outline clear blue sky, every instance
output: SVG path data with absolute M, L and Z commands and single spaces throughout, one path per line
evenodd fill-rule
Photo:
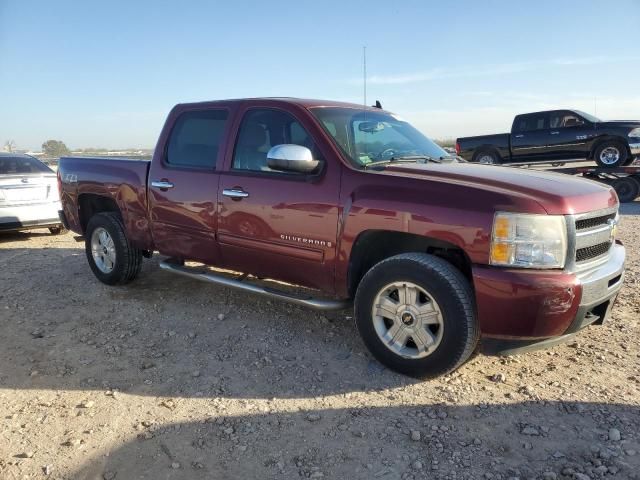
M 367 45 L 369 103 L 379 98 L 386 108 L 402 115 L 434 138 L 508 130 L 513 114 L 538 109 L 573 106 L 609 118 L 640 118 L 640 0 L 583 1 L 353 1 L 146 1 L 0 0 L 0 146 L 12 138 L 19 148 L 37 149 L 48 138 L 64 140 L 70 147 L 153 147 L 167 111 L 177 102 L 251 96 L 294 96 L 362 101 L 362 45 Z

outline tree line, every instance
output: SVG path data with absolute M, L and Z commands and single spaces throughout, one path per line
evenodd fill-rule
M 57 158 L 62 156 L 69 155 L 71 152 L 64 142 L 59 140 L 46 140 L 42 145 L 42 151 L 46 157 Z M 9 153 L 13 153 L 16 149 L 16 144 L 14 140 L 7 140 L 4 144 L 3 150 Z

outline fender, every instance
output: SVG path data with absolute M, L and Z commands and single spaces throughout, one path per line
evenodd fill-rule
M 464 186 L 451 184 L 445 185 L 438 182 L 430 182 L 428 187 L 423 180 L 418 182 L 419 188 L 407 188 L 405 182 L 403 189 L 389 190 L 388 179 L 385 190 L 373 185 L 362 186 L 353 191 L 345 198 L 341 214 L 339 218 L 336 275 L 336 292 L 344 295 L 349 290 L 348 285 L 349 266 L 353 248 L 360 236 L 366 232 L 377 231 L 397 232 L 413 234 L 454 246 L 464 251 L 472 263 L 488 263 L 487 255 L 493 219 L 493 211 L 476 211 L 471 208 L 464 195 L 456 196 L 451 193 L 459 189 L 469 195 L 469 189 Z M 463 210 L 452 199 L 457 197 L 467 204 Z M 444 187 L 448 188 L 448 194 L 440 190 Z
M 601 134 L 596 136 L 593 141 L 589 152 L 588 159 L 595 159 L 595 153 L 599 146 L 606 142 L 613 141 L 618 142 L 626 148 L 629 155 L 631 154 L 629 147 L 629 141 L 623 137 L 618 135 L 614 135 L 606 133 Z

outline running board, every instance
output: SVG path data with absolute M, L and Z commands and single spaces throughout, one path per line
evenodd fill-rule
M 298 296 L 282 291 L 256 285 L 213 273 L 197 272 L 180 264 L 172 263 L 168 260 L 164 260 L 159 263 L 161 269 L 167 270 L 182 276 L 215 284 L 239 289 L 256 294 L 322 311 L 341 310 L 348 308 L 352 305 L 351 300 L 347 299 L 322 299 L 302 296 Z

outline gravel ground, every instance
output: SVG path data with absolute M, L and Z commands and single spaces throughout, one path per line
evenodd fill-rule
M 173 276 L 158 269 L 156 259 L 146 262 L 141 277 L 130 286 L 115 288 L 99 284 L 89 270 L 82 247 L 69 234 L 55 237 L 43 232 L 0 235 L 0 478 L 159 479 L 311 478 L 366 479 L 640 479 L 640 335 L 638 331 L 640 260 L 640 203 L 624 206 L 620 235 L 628 247 L 627 281 L 609 323 L 582 331 L 575 341 L 548 350 L 506 358 L 477 356 L 452 375 L 423 383 L 386 370 L 368 355 L 349 319 L 326 317 L 308 310 Z

